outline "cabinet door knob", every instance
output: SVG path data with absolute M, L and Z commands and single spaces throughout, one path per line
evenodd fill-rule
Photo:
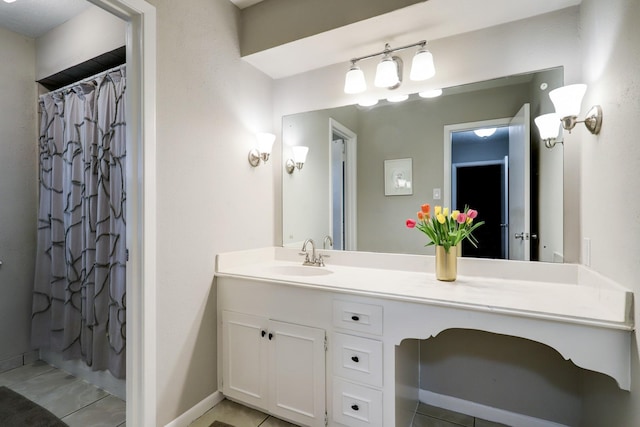
M 359 316 L 355 315 L 354 315 L 350 318 L 354 321 L 358 321 L 360 320 Z
M 353 404 L 351 407 L 352 410 L 357 411 L 359 410 L 359 406 L 357 404 Z
M 261 331 L 261 336 L 264 337 L 265 337 L 266 333 L 266 331 L 264 330 Z
M 359 362 L 359 358 L 356 356 L 352 356 L 351 359 L 353 362 L 357 363 Z
M 269 333 L 268 335 L 268 339 L 271 340 L 272 340 L 273 336 L 273 333 Z

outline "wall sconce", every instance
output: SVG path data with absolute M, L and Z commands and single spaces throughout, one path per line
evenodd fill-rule
M 601 128 L 602 120 L 602 108 L 598 105 L 592 107 L 588 112 L 586 118 L 582 121 L 578 121 L 577 117 L 580 112 L 582 101 L 587 88 L 586 84 L 574 84 L 555 89 L 549 92 L 549 96 L 561 121 L 563 128 L 570 131 L 574 128 L 577 123 L 584 123 L 588 130 L 593 134 L 598 134 Z
M 270 133 L 261 132 L 256 134 L 257 142 L 258 140 L 257 148 L 251 149 L 248 156 L 248 160 L 252 167 L 256 167 L 260 164 L 260 160 L 266 163 L 269 159 L 276 136 Z
M 560 133 L 560 116 L 556 113 L 548 113 L 535 118 L 534 121 L 538 128 L 542 140 L 547 148 L 553 148 L 557 142 L 563 143 L 557 140 Z
M 420 46 L 412 61 L 412 66 L 410 74 L 410 79 L 416 81 L 421 81 L 435 76 L 435 69 L 433 61 L 433 56 L 426 48 L 427 42 L 424 40 L 416 43 L 392 49 L 389 44 L 385 44 L 385 49 L 380 52 L 351 59 L 351 66 L 346 75 L 344 88 L 344 92 L 348 94 L 357 94 L 365 91 L 367 87 L 365 77 L 363 71 L 355 64 L 359 61 L 378 56 L 383 55 L 381 62 L 377 65 L 374 86 L 391 89 L 397 89 L 402 82 L 403 68 L 403 64 L 401 58 L 390 55 L 394 52 L 417 46 Z
M 293 146 L 292 148 L 293 154 L 293 158 L 286 161 L 285 167 L 288 174 L 292 174 L 296 168 L 299 170 L 303 167 L 308 153 L 309 147 L 303 146 Z

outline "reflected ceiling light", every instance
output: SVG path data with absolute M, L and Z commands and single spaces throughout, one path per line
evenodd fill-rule
M 378 104 L 379 100 L 375 98 L 366 98 L 368 99 L 364 99 L 358 102 L 358 105 L 364 107 L 370 107 L 375 105 Z
M 410 95 L 406 94 L 396 94 L 388 97 L 387 96 L 387 101 L 390 102 L 395 103 L 402 102 L 408 99 Z
M 256 134 L 257 142 L 257 148 L 251 149 L 248 156 L 248 160 L 252 167 L 256 167 L 259 165 L 261 160 L 265 163 L 267 162 L 271 153 L 274 141 L 276 137 L 274 134 L 264 132 L 260 132 Z
M 433 89 L 424 91 L 418 93 L 419 96 L 423 98 L 433 98 L 438 97 L 442 95 L 443 91 L 442 89 Z
M 293 154 L 293 158 L 287 160 L 285 166 L 286 170 L 288 174 L 292 174 L 295 169 L 301 170 L 303 166 L 306 161 L 306 158 L 308 153 L 309 147 L 305 146 L 293 146 L 292 149 Z
M 547 148 L 553 148 L 557 142 L 562 142 L 557 140 L 560 133 L 560 116 L 556 113 L 548 113 L 535 118 L 534 121 L 539 131 L 542 140 Z
M 427 43 L 425 40 L 419 42 L 396 48 L 391 48 L 387 42 L 383 51 L 360 57 L 351 59 L 351 65 L 346 75 L 345 79 L 344 92 L 350 94 L 363 92 L 366 88 L 366 82 L 363 71 L 356 65 L 358 61 L 375 57 L 382 55 L 383 57 L 376 68 L 376 74 L 374 80 L 374 86 L 383 88 L 394 89 L 398 88 L 401 84 L 403 79 L 403 63 L 401 58 L 391 54 L 394 52 L 418 46 L 420 47 L 412 61 L 412 66 L 410 74 L 410 78 L 417 81 L 421 80 L 425 80 L 435 75 L 435 69 L 433 61 L 433 55 L 425 48 Z
M 602 122 L 602 108 L 598 105 L 594 106 L 588 111 L 585 119 L 581 121 L 576 120 L 579 115 L 583 98 L 586 92 L 587 86 L 584 84 L 574 84 L 555 89 L 549 92 L 549 96 L 559 117 L 564 129 L 571 131 L 577 123 L 584 123 L 588 130 L 593 134 L 599 134 Z
M 366 82 L 363 71 L 356 65 L 354 60 L 351 67 L 346 75 L 345 81 L 344 92 L 348 94 L 355 94 L 363 92 L 366 90 Z
M 474 130 L 474 133 L 479 137 L 486 138 L 493 135 L 496 132 L 497 128 L 493 127 L 495 128 L 486 128 L 478 129 Z
M 16 1 L 17 0 L 4 0 L 5 3 L 12 3 Z

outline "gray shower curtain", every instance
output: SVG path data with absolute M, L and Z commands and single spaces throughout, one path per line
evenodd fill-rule
M 39 144 L 40 165 L 39 176 L 40 186 L 36 265 L 32 318 L 32 343 L 35 348 L 45 348 L 61 353 L 65 359 L 81 359 L 94 370 L 108 370 L 117 378 L 125 378 L 126 271 L 125 220 L 125 160 L 126 148 L 124 98 L 126 83 L 124 68 L 119 68 L 66 88 L 40 97 L 41 114 Z

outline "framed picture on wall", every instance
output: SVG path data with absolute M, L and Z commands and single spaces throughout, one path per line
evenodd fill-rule
M 384 186 L 385 196 L 409 195 L 413 195 L 412 182 L 412 158 L 406 158 L 402 159 L 384 160 Z

